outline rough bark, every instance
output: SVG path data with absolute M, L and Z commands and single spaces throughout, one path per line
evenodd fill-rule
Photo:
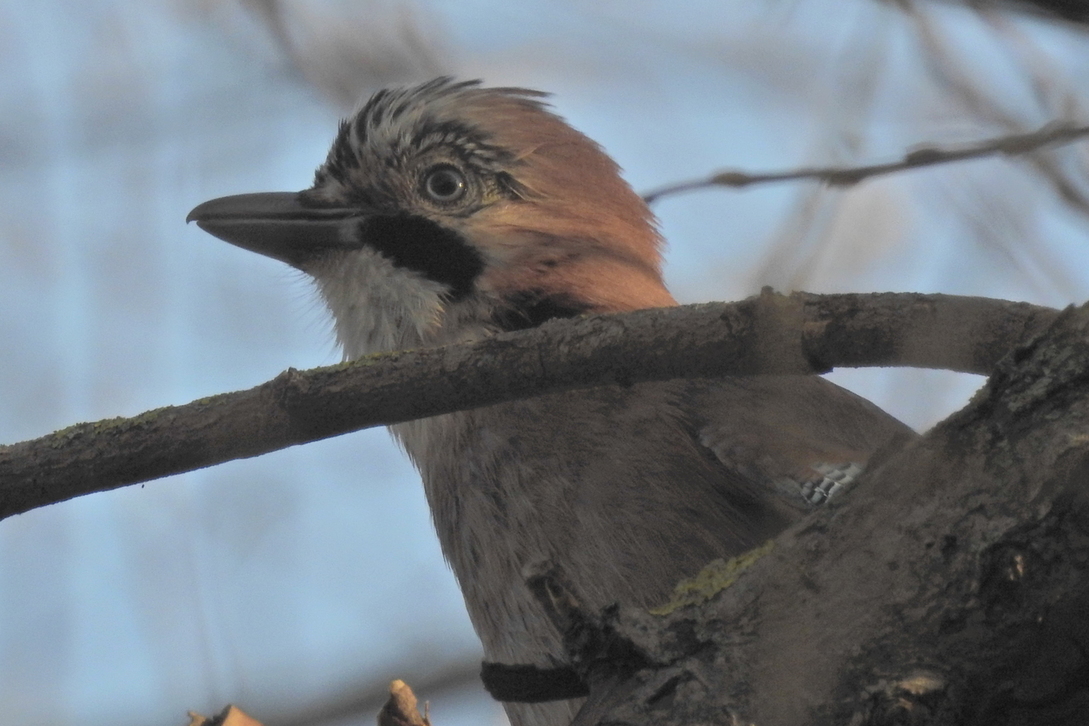
M 370 356 L 353 363 L 301 372 L 291 369 L 259 387 L 147 412 L 136 417 L 80 424 L 32 441 L 0 447 L 0 518 L 88 493 L 102 491 L 354 431 L 544 393 L 608 383 L 762 373 L 821 373 L 837 366 L 917 366 L 987 374 L 1003 353 L 1054 318 L 1056 311 L 1020 303 L 954 296 L 903 294 L 781 296 L 768 292 L 737 304 L 716 303 L 550 322 L 534 330 L 501 335 L 471 344 Z
M 1066 311 L 1042 336 L 1005 358 L 970 405 L 874 468 L 847 494 L 780 536 L 771 548 L 701 604 L 682 606 L 663 616 L 624 608 L 598 616 L 560 611 L 554 618 L 569 631 L 572 659 L 592 694 L 577 725 L 756 724 L 770 726 L 952 725 L 1025 726 L 1089 723 L 1089 307 Z M 551 603 L 563 602 L 562 577 L 552 585 Z

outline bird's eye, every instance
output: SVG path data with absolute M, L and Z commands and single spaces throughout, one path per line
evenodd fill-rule
M 467 191 L 468 186 L 465 176 L 455 167 L 448 165 L 441 165 L 432 168 L 426 173 L 423 184 L 423 191 L 433 201 L 445 204 L 455 202 L 461 199 Z

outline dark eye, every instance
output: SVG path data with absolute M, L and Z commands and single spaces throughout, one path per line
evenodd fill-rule
M 423 191 L 431 200 L 441 203 L 451 203 L 460 200 L 465 194 L 467 190 L 467 182 L 463 174 L 455 167 L 448 165 L 435 166 L 426 172 L 423 183 Z

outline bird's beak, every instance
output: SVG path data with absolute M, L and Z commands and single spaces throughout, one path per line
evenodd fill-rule
M 223 197 L 204 202 L 193 209 L 186 218 L 187 222 L 196 222 L 201 229 L 236 246 L 268 256 L 300 268 L 308 261 L 331 249 L 356 249 L 362 246 L 352 222 L 365 214 L 361 209 L 325 205 L 313 201 L 300 193 L 257 193 Z

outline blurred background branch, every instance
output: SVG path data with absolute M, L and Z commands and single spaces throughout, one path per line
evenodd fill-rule
M 280 49 L 298 71 L 301 80 L 319 88 L 335 106 L 348 112 L 371 88 L 438 76 L 451 72 L 452 66 L 440 31 L 427 13 L 412 2 L 384 3 L 380 2 L 342 3 L 330 7 L 312 3 L 289 3 L 282 0 L 241 0 L 244 7 L 254 14 L 269 30 Z
M 949 148 L 931 145 L 921 145 L 908 152 L 898 161 L 843 167 L 801 168 L 775 172 L 747 172 L 735 170 L 720 171 L 704 179 L 678 183 L 643 194 L 646 203 L 651 204 L 663 197 L 714 187 L 740 188 L 760 184 L 813 180 L 832 186 L 852 186 L 869 178 L 937 165 L 997 155 L 1012 156 L 1031 153 L 1044 147 L 1076 142 L 1089 134 L 1089 127 L 1054 123 L 1024 134 L 1015 134 Z

